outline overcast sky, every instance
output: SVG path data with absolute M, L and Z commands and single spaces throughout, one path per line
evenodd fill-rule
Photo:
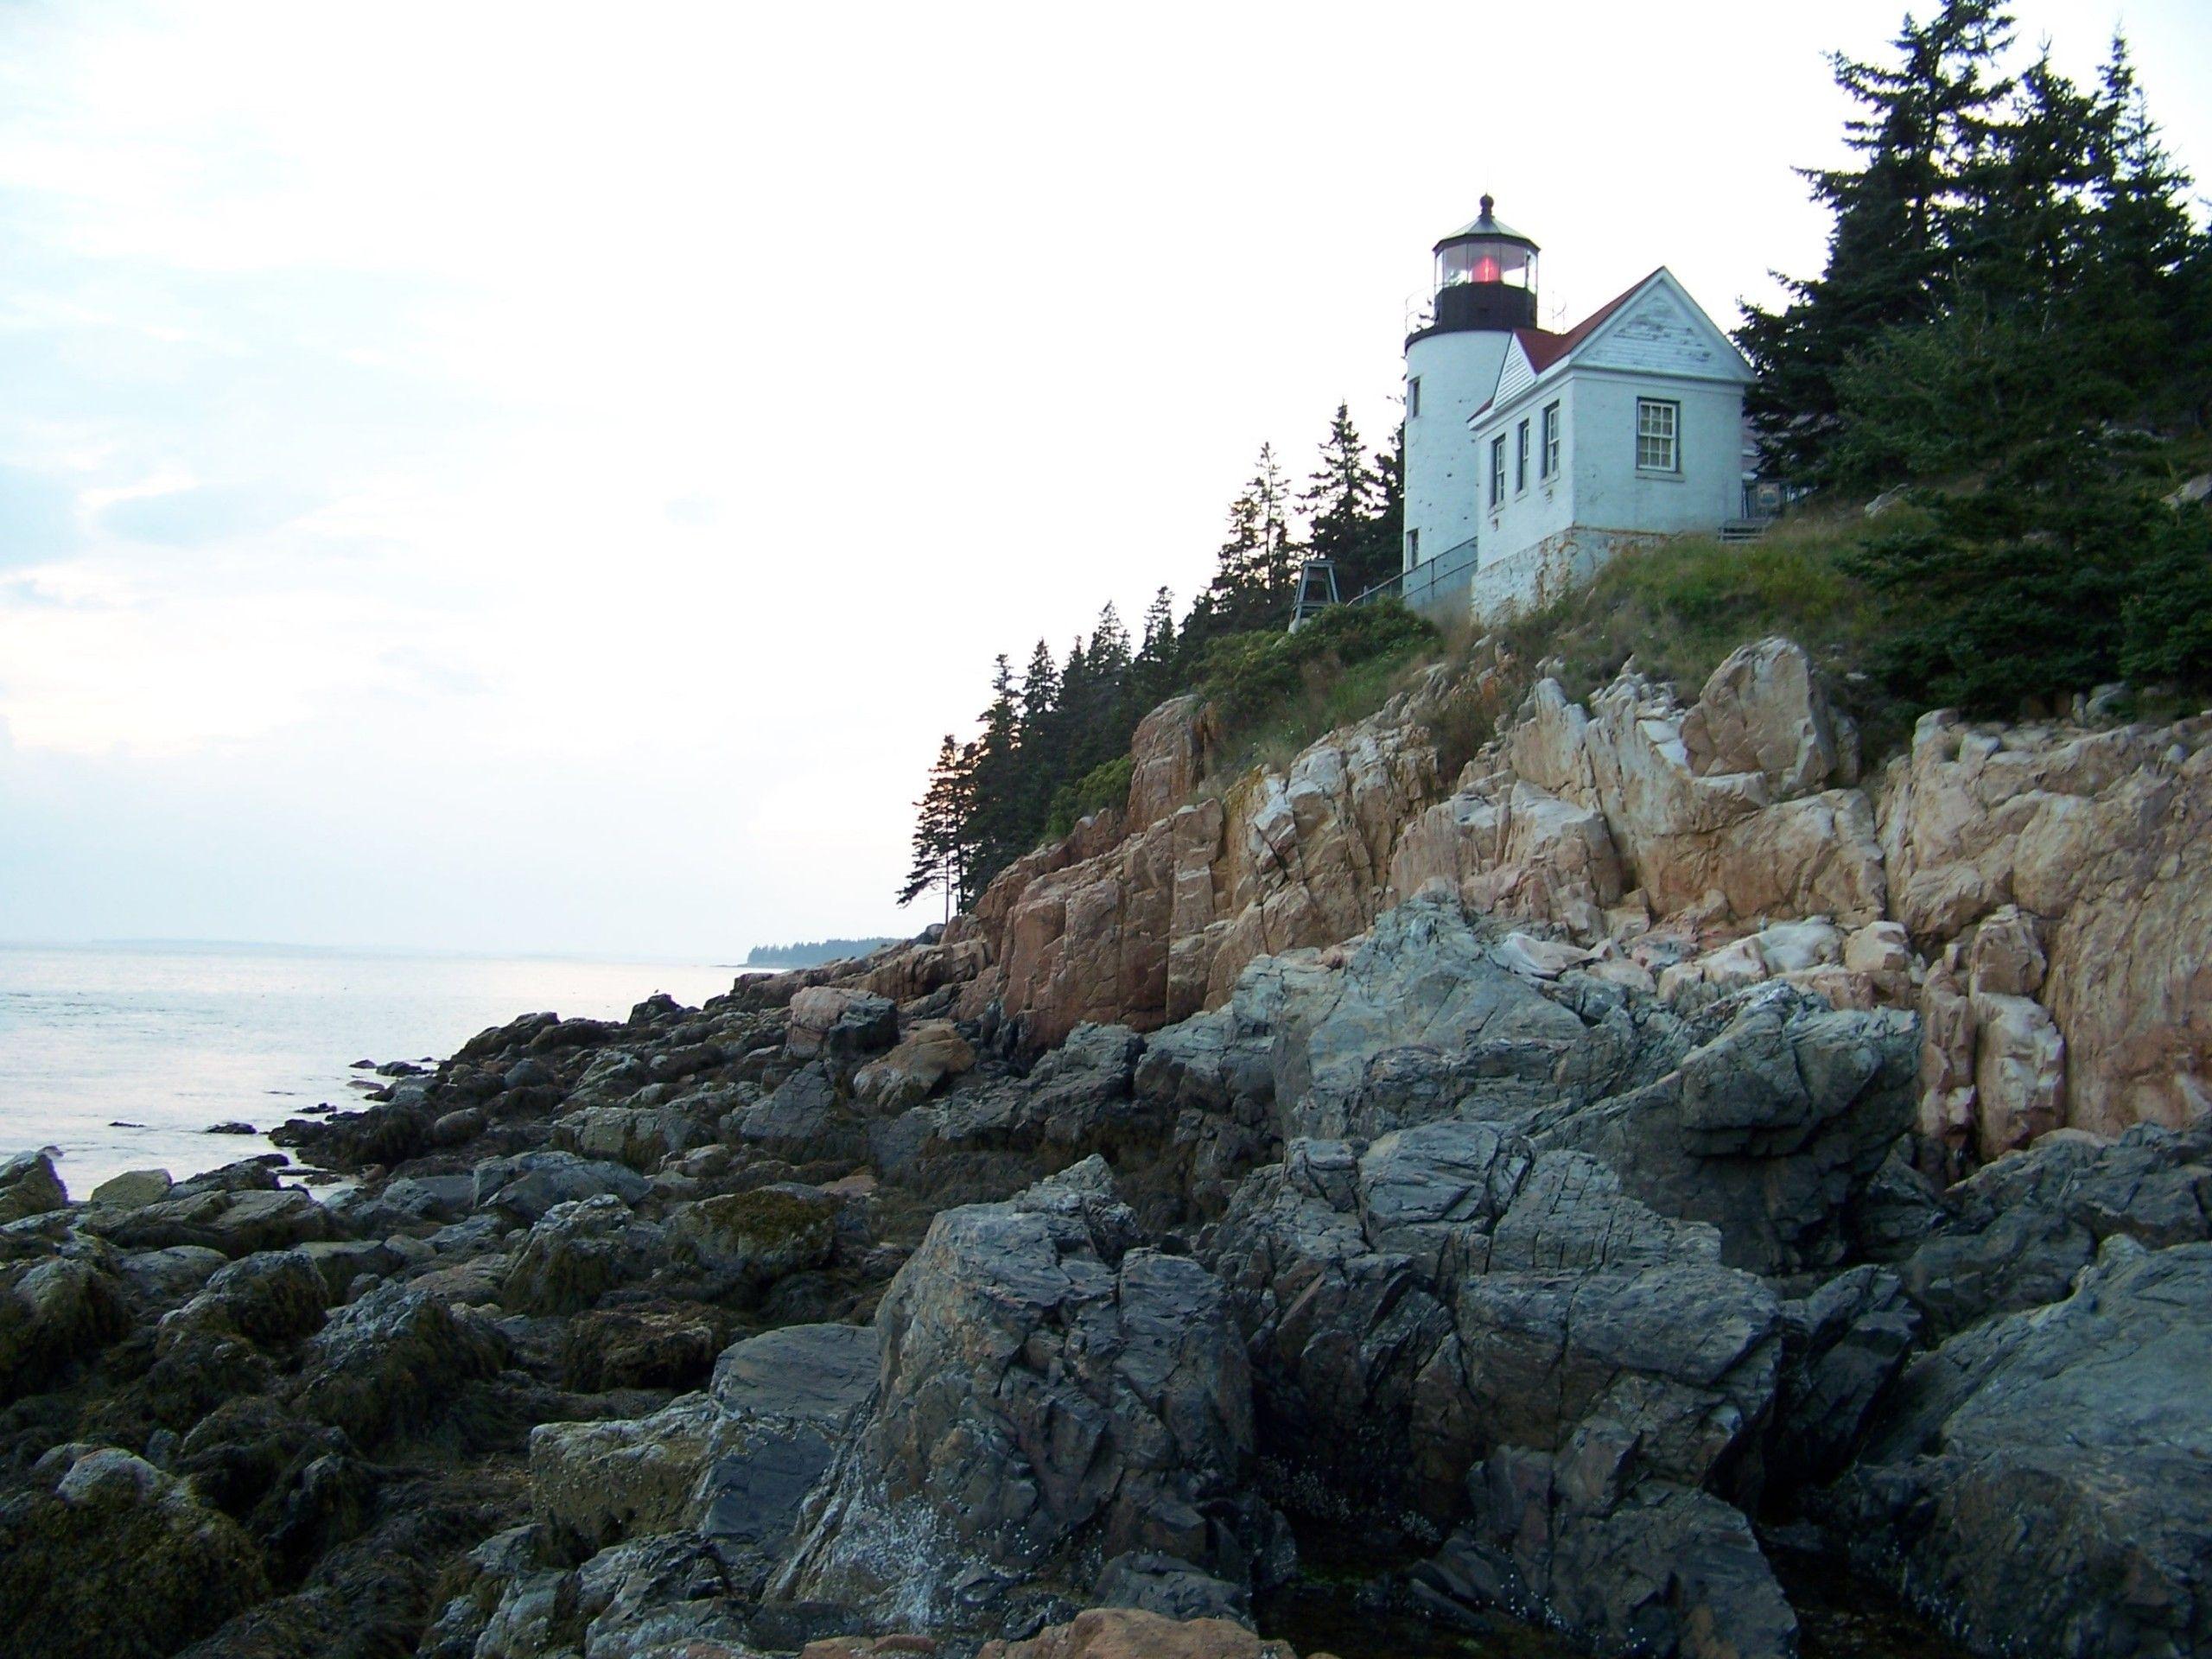
M 0 938 L 174 938 L 727 958 L 765 939 L 906 930 L 929 918 L 894 909 L 913 799 L 940 733 L 969 729 L 995 653 L 1066 641 L 1110 598 L 1133 620 L 1161 582 L 1184 600 L 1205 579 L 1225 508 L 1264 437 L 1302 473 L 1338 398 L 1375 438 L 1395 424 L 1405 302 L 1426 281 L 1429 245 L 1494 192 L 1501 216 L 1542 243 L 1546 321 L 1570 321 L 1662 263 L 1726 326 L 1772 268 L 1816 270 L 1825 228 L 1789 167 L 1833 159 L 1843 111 L 1821 53 L 1878 53 L 1902 16 L 1897 0 L 1653 5 L 588 6 L 0 3 Z M 2197 0 L 2134 1 L 2124 13 L 2155 111 L 2183 161 L 2212 172 L 2212 14 Z M 2090 73 L 2121 12 L 2104 3 L 2021 3 L 2023 40 L 2050 35 L 2069 68 Z

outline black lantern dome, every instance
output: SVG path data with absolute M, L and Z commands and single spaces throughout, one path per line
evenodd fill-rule
M 1473 329 L 1507 330 L 1536 326 L 1537 243 L 1496 219 L 1492 197 L 1483 195 L 1478 218 L 1434 244 L 1435 280 L 1432 318 L 1423 333 Z

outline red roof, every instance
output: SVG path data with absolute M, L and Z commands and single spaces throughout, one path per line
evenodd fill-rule
M 1564 333 L 1554 333 L 1537 328 L 1522 328 L 1513 331 L 1535 374 L 1540 375 L 1583 342 L 1630 298 L 1646 286 L 1659 273 L 1656 270 L 1602 306 Z M 1491 398 L 1474 412 L 1478 416 L 1486 411 L 1496 399 Z

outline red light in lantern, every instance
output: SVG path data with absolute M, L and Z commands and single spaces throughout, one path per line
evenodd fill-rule
M 1483 256 L 1478 259 L 1473 268 L 1472 278 L 1476 283 L 1494 283 L 1501 281 L 1501 268 L 1497 258 L 1491 256 Z

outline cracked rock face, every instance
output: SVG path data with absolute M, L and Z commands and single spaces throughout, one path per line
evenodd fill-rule
M 2070 1655 L 2202 1653 L 2212 1642 L 2212 1392 L 2197 1384 L 2212 1370 L 2212 1243 L 2193 1243 L 2154 1251 L 2116 1235 L 2064 1300 L 1987 1321 L 1914 1361 L 1866 1450 L 1825 1500 L 1839 1530 L 1861 1558 L 1963 1627 L 1979 1647 Z
M 1923 715 L 1884 803 L 1882 835 L 1897 918 L 1921 940 L 1965 944 L 1975 1000 L 2034 997 L 2051 1031 L 2031 1031 L 2025 1011 L 1999 1005 L 2001 1052 L 2014 1077 L 1972 1076 L 2006 1116 L 1993 1129 L 1993 1151 L 2022 1142 L 2011 1118 L 2024 1113 L 2026 1133 L 2060 1123 L 2112 1135 L 2140 1121 L 2181 1128 L 2212 1104 L 2203 1080 L 2212 1062 L 2212 717 L 2106 731 L 1970 725 L 1947 711 Z M 1941 1103 L 1930 1103 L 1930 1132 L 1943 1128 Z M 1969 1028 L 1965 1072 L 1975 1073 Z
M 974 1623 L 1008 1592 L 1042 1577 L 1076 1586 L 1104 1560 L 1133 1550 L 1156 1550 L 1246 1581 L 1272 1522 L 1243 1491 L 1252 1449 L 1249 1383 L 1243 1349 L 1220 1284 L 1195 1262 L 1134 1247 L 1135 1217 L 1115 1199 L 1096 1159 L 1008 1202 L 944 1212 L 888 1294 L 879 1318 L 883 1345 L 879 1395 L 872 1414 L 810 1510 L 808 1533 L 776 1586 L 782 1596 L 861 1604 L 920 1622 Z

